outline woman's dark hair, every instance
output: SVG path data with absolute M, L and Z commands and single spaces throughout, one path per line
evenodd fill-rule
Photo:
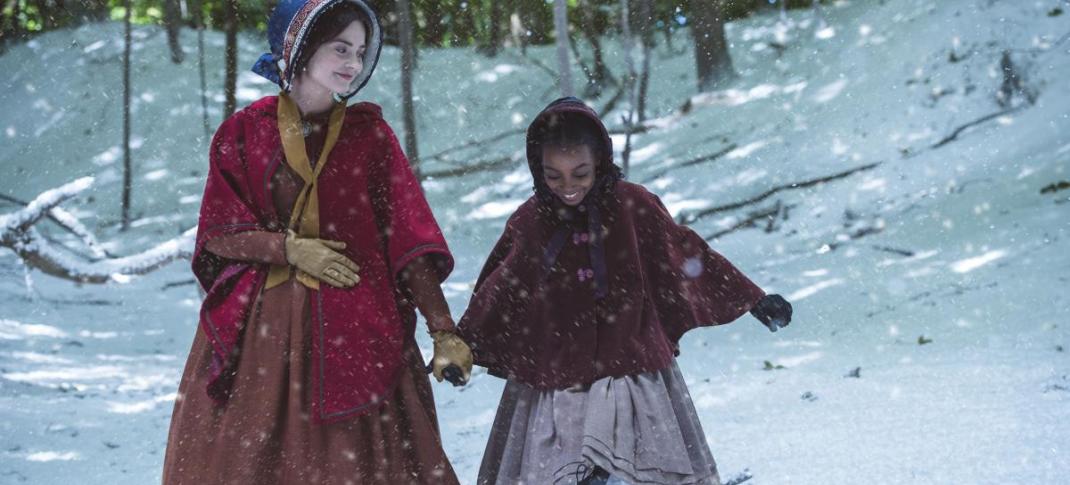
M 366 36 L 371 35 L 372 28 L 370 19 L 358 6 L 346 1 L 340 1 L 321 14 L 314 22 L 311 27 L 305 43 L 294 66 L 294 72 L 299 73 L 305 68 L 313 55 L 323 44 L 335 38 L 353 22 L 358 21 L 362 23 L 365 29 Z

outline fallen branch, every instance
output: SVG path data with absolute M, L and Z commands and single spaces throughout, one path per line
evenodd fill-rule
M 478 140 L 473 140 L 445 149 L 427 157 L 423 160 L 436 159 L 444 161 L 443 157 L 448 154 L 468 148 L 486 145 L 511 136 L 525 133 L 526 128 L 517 128 L 494 135 L 490 137 Z
M 1012 113 L 1019 110 L 1022 106 L 1006 109 L 986 115 L 962 125 L 958 127 L 948 135 L 928 148 L 932 149 L 936 149 L 941 147 L 952 141 L 956 140 L 961 133 L 968 129 L 1004 115 Z
M 672 167 L 667 168 L 648 178 L 643 183 L 648 183 L 662 177 L 672 170 L 678 168 L 693 166 L 701 163 L 715 160 L 727 154 L 736 149 L 739 146 L 733 142 L 726 147 L 716 152 L 691 159 Z
M 513 51 L 508 49 L 503 52 L 515 59 L 529 62 L 543 71 L 548 74 L 555 83 L 558 78 L 558 73 L 554 70 L 537 59 L 529 56 L 525 53 L 518 55 Z
M 63 229 L 80 239 L 90 251 L 92 256 L 96 258 L 102 258 L 111 256 L 99 243 L 94 236 L 74 215 L 59 207 L 54 207 L 48 213 L 48 219 L 55 223 Z M 3 194 L 0 194 L 0 199 L 23 206 L 27 206 L 30 203 L 14 197 Z
M 94 261 L 87 261 L 83 258 L 75 258 L 66 252 L 70 248 L 54 243 L 37 231 L 34 224 L 56 209 L 59 204 L 75 196 L 89 187 L 93 181 L 93 177 L 86 177 L 41 194 L 23 208 L 13 213 L 0 216 L 0 246 L 10 249 L 16 253 L 27 267 L 35 268 L 47 274 L 69 280 L 83 283 L 126 282 L 130 276 L 146 274 L 177 259 L 187 259 L 192 257 L 196 228 L 192 228 L 175 238 L 139 254 L 123 257 L 108 257 Z M 82 243 L 96 244 L 96 238 L 72 215 L 64 211 L 60 217 L 61 224 L 77 233 L 83 233 Z
M 778 215 L 785 213 L 796 206 L 795 204 L 785 206 L 779 201 L 771 207 L 752 212 L 744 219 L 734 224 L 730 227 L 713 233 L 704 238 L 708 241 L 712 241 L 728 234 L 744 229 L 758 227 L 758 222 L 763 221 L 768 221 L 767 232 L 772 232 L 773 224 Z
M 873 169 L 884 162 L 876 162 L 864 165 L 826 176 L 795 183 L 778 186 L 772 188 L 754 197 L 737 202 L 682 214 L 677 219 L 681 224 L 691 224 L 710 215 L 743 207 L 760 202 L 782 191 L 801 189 L 848 177 L 856 173 Z
M 495 170 L 514 165 L 518 163 L 512 156 L 498 158 L 477 162 L 456 168 L 424 173 L 424 178 L 430 179 L 451 178 L 465 176 L 478 171 Z
M 24 231 L 44 217 L 55 207 L 88 188 L 93 182 L 93 177 L 83 177 L 58 188 L 49 190 L 39 195 L 22 209 L 10 214 L 0 217 L 0 234 Z

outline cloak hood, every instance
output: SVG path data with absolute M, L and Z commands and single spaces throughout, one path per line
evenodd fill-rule
M 547 138 L 556 130 L 560 130 L 576 132 L 582 130 L 590 132 L 600 143 L 592 148 L 597 159 L 595 188 L 587 196 L 581 204 L 585 206 L 603 200 L 613 192 L 616 184 L 621 178 L 621 170 L 613 162 L 613 152 L 612 141 L 603 123 L 595 111 L 575 97 L 563 97 L 552 102 L 544 108 L 528 127 L 526 138 L 526 149 L 528 164 L 534 180 L 534 190 L 540 203 L 550 208 L 557 204 L 557 199 L 544 180 L 542 162 L 542 152 Z

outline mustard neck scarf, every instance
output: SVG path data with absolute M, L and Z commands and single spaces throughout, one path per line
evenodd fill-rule
M 308 157 L 304 137 L 300 112 L 295 102 L 285 93 L 280 93 L 277 113 L 280 136 L 287 165 L 304 180 L 304 186 L 295 201 L 287 227 L 295 230 L 300 238 L 320 238 L 318 185 L 317 181 L 320 174 L 327 163 L 329 155 L 337 141 L 343 124 L 346 107 L 344 102 L 336 103 L 330 114 L 325 142 L 314 168 Z M 276 286 L 288 280 L 292 273 L 290 265 L 273 265 L 269 273 L 265 289 Z M 301 271 L 296 271 L 296 279 L 310 289 L 319 290 L 319 280 Z

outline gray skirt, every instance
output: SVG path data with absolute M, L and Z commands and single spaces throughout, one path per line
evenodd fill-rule
M 575 484 L 590 475 L 597 466 L 629 484 L 686 484 L 719 485 L 720 480 L 697 415 L 676 362 L 659 371 L 617 378 L 603 378 L 582 389 L 538 390 L 510 379 L 504 390 L 478 476 L 479 485 L 554 484 Z

